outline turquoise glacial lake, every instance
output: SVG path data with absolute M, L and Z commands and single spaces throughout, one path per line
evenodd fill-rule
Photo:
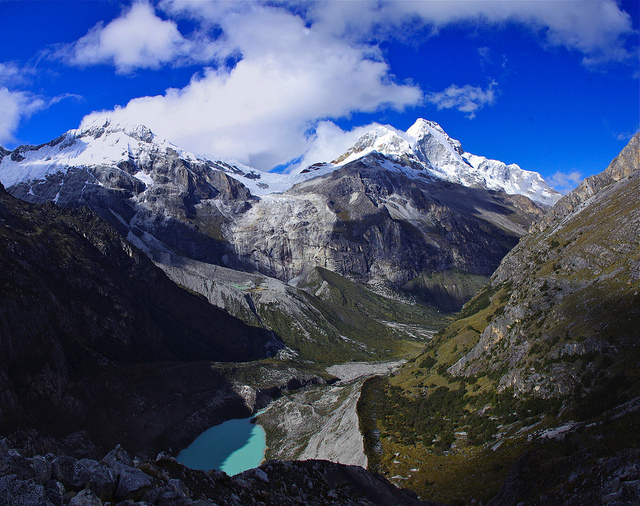
M 201 470 L 209 470 L 216 469 L 221 470 L 230 475 L 234 475 L 246 470 L 259 466 L 264 459 L 266 447 L 265 432 L 261 426 L 251 423 L 252 418 L 230 420 L 210 428 L 197 437 L 190 445 L 179 453 L 175 460 L 190 468 Z

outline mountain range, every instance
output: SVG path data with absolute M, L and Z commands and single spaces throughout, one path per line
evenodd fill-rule
M 326 269 L 352 280 L 410 293 L 426 303 L 447 310 L 458 309 L 477 287 L 474 276 L 490 276 L 500 261 L 545 209 L 560 197 L 535 173 L 464 152 L 459 143 L 447 136 L 437 124 L 420 119 L 405 133 L 381 126 L 366 135 L 333 163 L 320 163 L 294 174 L 273 174 L 193 155 L 158 138 L 144 126 L 129 127 L 105 122 L 69 132 L 46 144 L 0 151 L 0 180 L 12 195 L 33 203 L 53 202 L 72 207 L 87 205 L 114 226 L 122 235 L 157 261 L 170 265 L 172 255 L 262 274 L 293 284 L 315 266 Z M 444 272 L 452 284 L 433 283 L 433 276 Z
M 206 427 L 230 417 L 247 416 L 290 389 L 336 381 L 323 368 L 332 363 L 413 356 L 397 373 L 365 382 L 357 409 L 370 469 L 428 498 L 444 502 L 490 501 L 494 504 L 579 504 L 634 500 L 640 492 L 637 323 L 640 319 L 639 195 L 640 138 L 638 134 L 603 173 L 591 177 L 562 199 L 535 173 L 465 152 L 438 124 L 420 119 L 406 133 L 383 125 L 375 128 L 334 161 L 317 163 L 294 174 L 264 173 L 236 163 L 191 154 L 156 137 L 148 128 L 101 123 L 69 132 L 47 144 L 0 151 L 0 229 L 5 270 L 0 297 L 3 349 L 0 358 L 0 422 L 6 441 L 0 445 L 0 465 L 7 471 L 17 457 L 1 448 L 8 443 L 31 455 L 49 452 L 96 459 L 120 442 L 141 457 L 151 458 L 161 449 L 182 448 Z M 165 468 L 195 488 L 206 486 L 170 460 L 161 456 L 137 467 L 166 491 L 173 486 L 159 469 Z M 308 477 L 325 465 L 293 463 L 276 470 L 284 484 L 297 475 Z M 260 472 L 224 482 L 236 493 Z M 364 472 L 349 483 L 379 483 Z M 19 482 L 0 478 L 0 494 Z M 323 491 L 334 485 L 324 470 Z

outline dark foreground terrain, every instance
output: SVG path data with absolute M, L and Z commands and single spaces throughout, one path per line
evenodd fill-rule
M 162 453 L 154 460 L 143 462 L 134 461 L 119 445 L 100 461 L 52 455 L 25 457 L 15 450 L 7 450 L 6 443 L 0 442 L 0 505 L 89 506 L 105 504 L 170 505 L 242 505 L 246 504 L 269 505 L 376 505 L 380 504 L 407 505 L 428 504 L 418 500 L 414 493 L 397 488 L 381 476 L 372 474 L 357 466 L 346 466 L 325 461 L 282 462 L 270 461 L 256 468 L 231 477 L 220 471 L 205 472 L 188 469 Z

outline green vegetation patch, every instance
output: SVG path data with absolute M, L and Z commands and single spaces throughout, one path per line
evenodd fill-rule
M 358 405 L 358 413 L 370 469 L 384 474 L 388 478 L 399 477 L 396 483 L 414 490 L 424 498 L 455 504 L 469 502 L 471 498 L 484 501 L 495 495 L 509 468 L 524 451 L 508 439 L 497 446 L 495 437 L 506 418 L 514 416 L 512 430 L 536 423 L 540 417 L 541 408 L 540 400 L 532 399 L 522 402 L 510 393 L 474 396 L 470 393 L 473 382 L 461 381 L 449 386 L 436 386 L 428 389 L 421 395 L 408 396 L 386 378 L 378 377 L 365 382 Z M 476 408 L 484 403 L 489 403 L 483 411 Z
M 403 288 L 419 298 L 422 302 L 434 305 L 445 311 L 459 311 L 463 305 L 482 289 L 489 282 L 489 277 L 471 274 L 458 269 L 452 269 L 432 274 L 422 274 L 407 283 Z

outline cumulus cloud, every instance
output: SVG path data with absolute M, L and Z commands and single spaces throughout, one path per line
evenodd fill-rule
M 634 33 L 630 15 L 619 8 L 615 0 L 515 0 L 509 1 L 461 0 L 454 2 L 414 2 L 390 0 L 331 1 L 315 0 L 250 0 L 234 2 L 223 2 L 215 0 L 162 0 L 157 6 L 170 17 L 185 16 L 209 26 L 226 25 L 225 18 L 262 9 L 267 5 L 302 18 L 316 30 L 344 40 L 361 42 L 376 39 L 413 37 L 417 28 L 429 27 L 434 35 L 443 27 L 462 22 L 479 26 L 493 26 L 513 21 L 527 27 L 539 35 L 542 44 L 551 47 L 561 46 L 583 53 L 583 64 L 593 66 L 609 61 L 629 61 L 637 52 L 637 48 L 629 50 L 626 46 L 627 38 Z M 212 61 L 219 57 L 218 41 L 211 40 L 203 30 L 187 38 L 180 33 L 175 21 L 162 19 L 156 15 L 154 7 L 145 0 L 140 0 L 118 18 L 106 25 L 100 23 L 79 40 L 57 52 L 69 63 L 79 65 L 106 63 L 115 65 L 119 72 L 129 72 L 136 68 L 155 68 L 168 63 L 175 64 Z
M 5 87 L 0 87 L 0 143 L 13 142 L 15 139 L 14 134 L 21 120 L 26 119 L 36 112 L 47 107 L 47 101 L 41 97 L 27 92 L 19 91 L 11 91 Z
M 494 1 L 418 2 L 363 0 L 358 2 L 283 0 L 257 0 L 237 2 L 194 0 L 161 0 L 156 8 L 144 1 L 136 3 L 111 23 L 96 25 L 86 36 L 63 50 L 67 62 L 77 65 L 112 64 L 121 74 L 144 68 L 199 62 L 208 65 L 183 89 L 168 89 L 163 95 L 137 98 L 122 107 L 89 115 L 84 122 L 106 115 L 116 121 L 146 124 L 160 135 L 188 149 L 234 159 L 265 169 L 302 158 L 332 140 L 345 137 L 329 122 L 359 112 L 371 112 L 385 108 L 401 109 L 425 103 L 460 111 L 472 119 L 481 108 L 494 104 L 499 91 L 494 81 L 484 88 L 458 82 L 441 91 L 424 95 L 417 85 L 396 82 L 377 43 L 383 39 L 415 37 L 419 33 L 436 34 L 443 27 L 462 22 L 475 26 L 494 26 L 509 22 L 521 23 L 539 36 L 545 46 L 562 46 L 583 53 L 585 64 L 628 58 L 625 40 L 632 31 L 630 17 L 612 0 L 539 1 L 535 0 Z M 185 19 L 197 31 L 183 35 L 178 29 L 177 19 Z
M 400 109 L 421 102 L 422 94 L 418 87 L 394 82 L 376 47 L 363 44 L 350 44 L 306 25 L 304 19 L 281 10 L 267 7 L 257 7 L 247 10 L 227 13 L 219 22 L 224 34 L 220 44 L 221 54 L 241 54 L 241 59 L 231 68 L 208 68 L 200 75 L 196 75 L 184 89 L 168 89 L 164 95 L 134 99 L 124 107 L 92 115 L 85 119 L 85 123 L 101 115 L 107 115 L 117 122 L 145 124 L 160 135 L 190 150 L 230 158 L 264 169 L 269 169 L 297 157 L 308 149 L 314 137 L 309 134 L 320 120 L 344 117 L 356 111 L 372 112 L 384 107 Z
M 548 183 L 559 192 L 564 195 L 573 190 L 583 179 L 582 175 L 577 171 L 573 171 L 568 173 L 557 171 L 551 177 L 547 178 Z
M 426 100 L 436 106 L 438 110 L 445 109 L 455 109 L 461 112 L 467 113 L 467 117 L 472 120 L 475 116 L 475 113 L 486 105 L 494 105 L 497 93 L 497 83 L 493 80 L 490 85 L 484 90 L 480 87 L 468 85 L 460 87 L 453 84 L 441 92 L 434 92 L 426 95 Z
M 201 39 L 197 42 L 187 40 L 178 30 L 176 22 L 162 19 L 156 15 L 154 8 L 148 2 L 136 2 L 121 16 L 106 25 L 99 23 L 84 36 L 72 44 L 59 48 L 57 55 L 71 65 L 83 66 L 99 64 L 113 64 L 119 73 L 128 73 L 137 68 L 157 68 L 164 64 L 173 63 L 182 59 L 190 62 L 194 60 L 208 60 L 213 58 L 212 43 L 207 39 Z

